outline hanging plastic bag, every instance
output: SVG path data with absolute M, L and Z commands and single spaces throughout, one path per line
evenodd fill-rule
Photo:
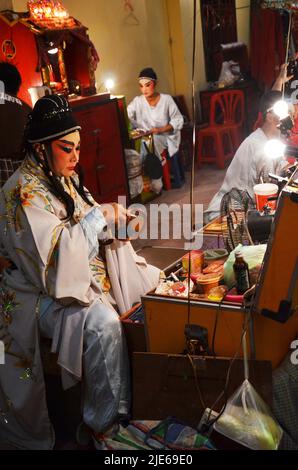
M 245 380 L 228 401 L 225 409 L 223 413 L 213 426 L 215 430 L 233 440 L 253 450 L 277 450 L 282 437 L 283 431 L 273 416 L 269 408 L 262 399 L 248 380 L 249 375 L 248 368 L 246 341 L 246 332 L 242 339 L 244 358 L 244 374 Z
M 272 415 L 269 409 L 265 403 L 248 380 L 245 380 L 230 399 L 223 414 L 213 426 L 217 431 L 231 439 L 245 446 L 255 450 L 277 450 L 282 436 L 282 430 Z

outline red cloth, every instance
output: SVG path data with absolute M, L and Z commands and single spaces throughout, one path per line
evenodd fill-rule
M 284 63 L 285 57 L 285 52 L 283 36 L 283 29 L 281 17 L 277 10 L 267 9 L 261 9 L 257 8 L 252 13 L 251 40 L 251 75 L 257 80 L 260 85 L 264 86 L 271 87 L 278 73 L 281 64 Z
M 294 147 L 298 146 L 298 120 L 297 117 L 294 121 L 294 126 L 291 130 L 290 134 L 287 139 L 288 144 L 292 147 Z M 288 163 L 293 164 L 296 162 L 296 158 L 289 155 L 286 156 Z
M 291 128 L 291 133 L 289 137 L 289 141 L 290 141 L 292 145 L 298 145 L 298 119 L 297 117 L 294 121 L 294 125 L 292 129 Z
M 293 10 L 292 11 L 292 36 L 294 40 L 295 46 L 296 51 L 298 48 L 298 12 Z

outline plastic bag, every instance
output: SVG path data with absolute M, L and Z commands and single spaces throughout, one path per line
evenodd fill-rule
M 162 177 L 158 179 L 152 179 L 151 182 L 151 191 L 152 191 L 157 194 L 159 194 L 161 191 L 163 187 Z
M 142 193 L 144 187 L 143 180 L 142 176 L 138 176 L 132 179 L 129 179 L 129 189 L 130 195 L 132 199 L 136 197 L 140 194 Z
M 135 198 L 137 196 L 142 193 L 144 187 L 142 173 L 142 161 L 140 153 L 135 150 L 131 149 L 125 149 L 125 158 L 128 178 L 129 184 L 129 189 L 131 198 Z
M 141 175 L 142 173 L 142 161 L 140 153 L 135 150 L 131 149 L 125 149 L 125 159 L 127 171 L 128 178 L 134 178 Z
M 272 415 L 268 407 L 253 387 L 250 382 L 246 379 L 233 395 L 228 402 L 224 412 L 213 426 L 217 431 L 231 439 L 251 449 L 258 450 L 277 450 L 283 433 L 281 428 Z
M 238 77 L 234 75 L 232 68 L 236 65 L 233 61 L 224 61 L 222 64 L 220 75 L 218 81 L 218 83 L 222 86 L 227 86 L 231 85 L 236 81 Z
M 256 282 L 260 268 L 262 264 L 264 256 L 267 246 L 266 244 L 259 245 L 255 245 L 243 246 L 240 244 L 230 253 L 228 258 L 224 265 L 224 282 L 230 289 L 235 283 L 235 278 L 233 269 L 233 265 L 235 260 L 235 253 L 239 248 L 243 254 L 244 260 L 248 263 L 250 274 L 250 281 L 252 285 Z

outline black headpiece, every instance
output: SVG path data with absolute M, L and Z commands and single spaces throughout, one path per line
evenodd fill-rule
M 64 96 L 56 95 L 47 95 L 38 100 L 28 118 L 26 129 L 26 140 L 30 143 L 39 143 L 54 140 L 80 129 L 82 128 L 77 123 L 68 102 Z
M 138 79 L 140 80 L 141 79 L 148 78 L 148 79 L 156 81 L 157 80 L 157 76 L 155 72 L 152 68 L 149 67 L 144 69 L 139 73 L 139 75 Z

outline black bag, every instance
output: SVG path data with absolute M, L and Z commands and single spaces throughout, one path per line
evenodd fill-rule
M 146 143 L 144 141 L 144 145 L 146 149 L 147 153 L 145 156 L 144 161 L 144 174 L 152 179 L 158 179 L 162 177 L 162 166 L 161 161 L 158 156 L 154 153 L 154 150 L 150 151 Z

